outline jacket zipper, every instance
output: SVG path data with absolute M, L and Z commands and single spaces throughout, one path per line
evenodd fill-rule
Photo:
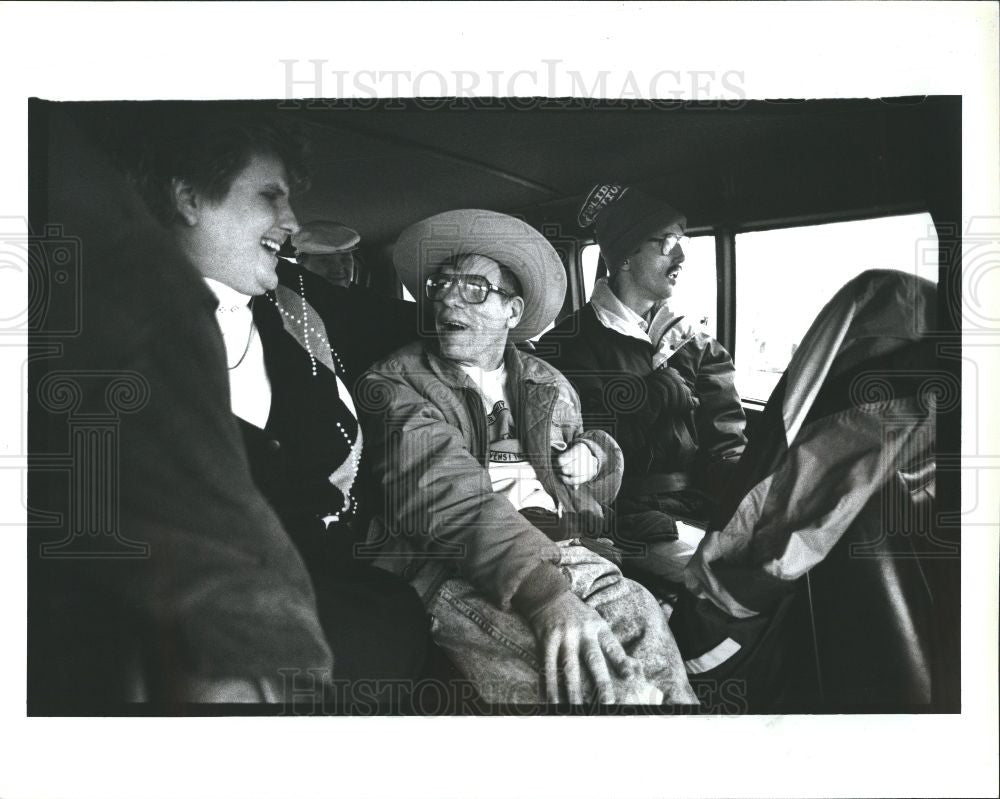
M 558 388 L 550 394 L 550 398 L 544 420 L 545 429 L 544 438 L 544 454 L 543 464 L 544 474 L 543 485 L 563 509 L 567 511 L 572 510 L 572 505 L 569 501 L 568 490 L 555 475 L 551 460 L 552 456 L 551 435 L 554 418 L 554 409 L 558 399 Z
M 474 446 L 477 457 L 484 467 L 488 469 L 488 448 L 486 444 L 486 422 L 482 407 L 482 403 L 477 392 L 469 389 L 464 389 L 466 407 L 473 425 Z

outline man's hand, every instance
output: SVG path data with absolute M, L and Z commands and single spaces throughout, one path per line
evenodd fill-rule
M 672 413 L 686 412 L 698 407 L 700 403 L 698 398 L 694 396 L 691 389 L 681 375 L 673 367 L 663 366 L 653 372 L 651 377 L 656 382 L 663 392 L 667 409 Z
M 560 478 L 566 485 L 576 488 L 592 480 L 598 473 L 601 466 L 589 446 L 580 441 L 558 455 L 556 459 L 556 471 Z
M 584 702 L 582 668 L 588 671 L 597 689 L 598 700 L 605 704 L 614 704 L 615 691 L 609 666 L 622 678 L 626 679 L 641 671 L 641 665 L 627 655 L 606 622 L 599 614 L 571 592 L 567 591 L 545 605 L 529 619 L 543 654 L 547 702 L 560 701 L 559 676 L 561 672 L 566 701 L 575 704 Z

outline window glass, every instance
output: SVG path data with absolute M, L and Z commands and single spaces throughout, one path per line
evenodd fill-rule
M 839 288 L 866 269 L 896 269 L 937 281 L 937 237 L 929 213 L 910 215 L 736 234 L 736 334 L 735 359 L 737 388 L 743 398 L 765 401 L 774 389 L 795 350 L 816 315 Z
M 715 237 L 710 234 L 689 238 L 684 248 L 685 260 L 674 295 L 673 305 L 676 312 L 687 316 L 696 324 L 700 324 L 713 336 L 717 334 L 717 278 L 715 246 Z M 590 299 L 596 281 L 599 247 L 594 243 L 581 249 L 581 261 L 584 279 L 584 295 L 586 300 Z
M 401 284 L 402 298 L 406 301 L 411 302 L 415 302 L 416 300 L 406 287 L 406 286 Z
M 581 249 L 580 256 L 583 274 L 584 290 L 584 302 L 589 301 L 595 285 L 598 262 L 600 251 L 597 244 L 588 244 Z
M 711 235 L 703 235 L 689 238 L 684 246 L 685 259 L 673 297 L 673 308 L 677 314 L 686 316 L 696 326 L 713 336 L 717 336 L 717 278 L 715 237 Z

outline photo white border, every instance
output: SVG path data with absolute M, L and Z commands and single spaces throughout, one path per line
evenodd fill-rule
M 23 531 L 5 527 L 0 554 L 4 653 L 0 663 L 0 797 L 148 797 L 425 796 L 668 796 L 997 795 L 997 526 L 976 528 L 963 542 L 962 716 L 897 716 L 700 718 L 261 719 L 25 719 L 24 710 L 25 569 Z M 963 216 L 998 216 L 997 6 L 991 3 L 930 3 L 589 4 L 302 4 L 0 3 L 2 99 L 0 217 L 27 217 L 27 97 L 82 100 L 282 98 L 285 92 L 283 59 L 322 59 L 343 70 L 474 71 L 537 69 L 544 59 L 560 59 L 567 69 L 611 72 L 610 85 L 624 85 L 626 72 L 649 76 L 661 70 L 741 71 L 746 98 L 817 98 L 947 94 L 963 95 Z M 998 455 L 995 357 L 963 372 L 965 396 L 976 395 L 980 416 L 963 424 L 965 451 L 982 456 Z M 966 476 L 962 508 L 977 500 L 997 508 L 997 477 L 987 470 L 976 488 Z M 18 413 L 23 403 L 9 391 L 20 382 L 4 374 L 3 413 Z M 977 370 L 991 385 L 974 384 Z

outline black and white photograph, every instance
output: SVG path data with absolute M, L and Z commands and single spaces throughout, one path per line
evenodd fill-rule
M 852 69 L 824 62 L 830 38 L 804 22 L 805 4 L 538 4 L 228 4 L 180 5 L 168 26 L 165 4 L 53 4 L 99 33 L 88 56 L 21 77 L 3 98 L 19 124 L 3 157 L 17 163 L 4 214 L 4 516 L 8 586 L 3 747 L 15 774 L 0 796 L 497 796 L 996 795 L 998 459 L 990 400 L 997 346 L 998 200 L 996 7 L 977 4 L 813 4 L 815 18 L 855 37 L 837 49 Z M 270 14 L 284 36 L 264 54 L 238 41 Z M 938 68 L 892 38 L 928 41 L 938 20 Z M 710 37 L 712 29 L 741 49 L 671 47 L 677 36 Z M 14 2 L 0 9 L 23 29 L 43 8 Z M 753 24 L 754 47 L 734 23 Z

